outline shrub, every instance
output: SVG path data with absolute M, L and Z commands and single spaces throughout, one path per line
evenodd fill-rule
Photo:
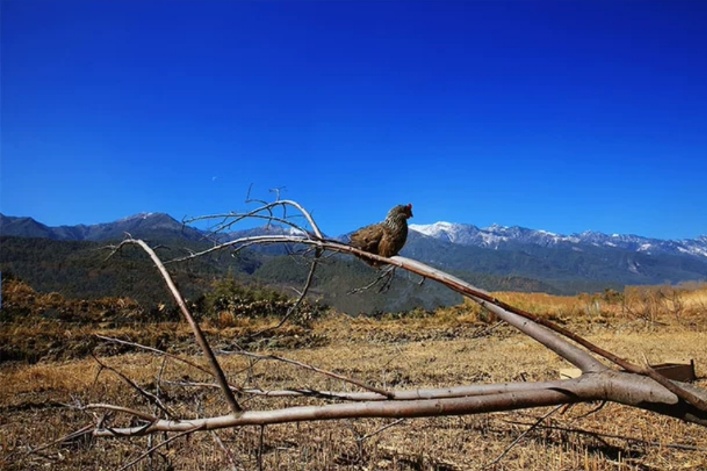
M 233 325 L 238 318 L 249 318 L 272 317 L 281 318 L 289 314 L 295 306 L 296 300 L 275 289 L 259 285 L 249 285 L 241 283 L 231 276 L 213 283 L 211 291 L 204 296 L 203 307 L 205 315 L 216 320 L 219 325 Z M 327 310 L 327 306 L 320 304 L 319 300 L 312 301 L 304 299 L 291 319 L 298 325 L 307 325 L 314 319 L 320 316 Z

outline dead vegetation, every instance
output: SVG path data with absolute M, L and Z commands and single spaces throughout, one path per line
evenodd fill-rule
M 371 419 L 309 422 L 231 429 L 178 436 L 135 465 L 137 469 L 375 469 L 406 470 L 449 469 L 626 470 L 703 469 L 707 466 L 707 431 L 701 427 L 628 407 L 610 403 L 453 417 L 397 420 Z M 333 313 L 304 327 L 289 326 L 249 347 L 259 353 L 283 356 L 386 388 L 400 389 L 514 381 L 543 381 L 557 379 L 558 369 L 568 364 L 535 342 L 505 326 L 474 305 L 464 304 L 431 313 L 420 311 L 405 317 L 355 318 Z M 96 410 L 78 410 L 67 406 L 99 402 L 150 409 L 156 407 L 113 373 L 73 346 L 70 355 L 46 355 L 31 365 L 26 362 L 6 362 L 1 365 L 0 420 L 0 463 L 7 469 L 118 469 L 169 438 L 165 436 L 101 439 L 84 434 L 31 454 L 26 453 L 93 423 L 97 416 L 110 423 L 114 414 Z M 544 314 L 635 363 L 678 358 L 695 358 L 698 377 L 706 376 L 707 346 L 702 340 L 705 330 L 707 286 L 631 288 L 622 293 L 559 297 L 540 294 L 498 293 L 499 298 L 532 312 Z M 102 362 L 132 379 L 141 388 L 160 397 L 165 407 L 182 418 L 218 415 L 227 407 L 220 395 L 214 394 L 211 375 L 183 363 L 97 338 L 94 334 L 130 340 L 165 349 L 206 367 L 183 323 L 139 324 L 110 328 L 51 319 L 39 324 L 3 322 L 0 333 L 7 342 L 44 341 L 48 329 L 54 343 L 82 345 L 90 339 Z M 282 362 L 222 354 L 218 356 L 232 383 L 265 390 L 309 389 L 346 391 L 356 389 L 350 384 Z M 204 329 L 215 350 L 232 350 L 234 340 L 279 322 L 275 318 L 233 320 L 222 330 L 218 320 L 204 322 Z M 293 397 L 266 398 L 253 394 L 241 397 L 248 409 L 270 409 L 295 405 Z M 658 302 L 680 307 L 679 311 L 649 306 Z

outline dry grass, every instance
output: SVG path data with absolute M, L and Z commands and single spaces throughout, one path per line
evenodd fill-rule
M 322 470 L 349 469 L 416 470 L 494 469 L 507 470 L 679 470 L 707 468 L 707 429 L 611 403 L 592 412 L 599 404 L 588 404 L 557 411 L 529 432 L 530 426 L 552 409 L 542 409 L 468 416 L 395 421 L 374 419 L 278 425 L 262 429 L 254 427 L 197 434 L 179 438 L 137 465 L 137 469 L 230 469 L 229 455 L 238 469 L 282 469 Z M 272 351 L 274 341 L 281 346 L 298 345 L 296 338 L 318 339 L 315 345 L 277 349 L 275 353 L 361 379 L 375 385 L 399 389 L 476 383 L 551 380 L 566 363 L 534 342 L 503 326 L 489 330 L 483 313 L 467 305 L 409 318 L 376 320 L 333 315 L 314 323 L 311 332 L 294 327 L 260 346 L 262 352 Z M 152 410 L 138 394 L 109 371 L 101 371 L 93 359 L 81 358 L 57 362 L 45 360 L 33 365 L 20 363 L 0 365 L 0 465 L 7 469 L 117 469 L 165 437 L 122 439 L 79 439 L 30 455 L 22 453 L 31 447 L 50 442 L 94 421 L 94 415 L 62 407 L 62 403 L 106 402 Z M 707 375 L 707 343 L 703 341 L 707 288 L 685 290 L 682 312 L 665 312 L 651 318 L 638 316 L 620 302 L 585 296 L 572 298 L 498 293 L 507 302 L 561 321 L 598 344 L 638 363 L 679 357 L 696 359 L 699 377 Z M 175 385 L 184 379 L 211 382 L 202 372 L 146 353 L 128 352 L 102 358 L 145 388 L 156 393 L 158 382 L 166 404 L 182 417 L 224 414 L 228 407 L 215 389 Z M 223 356 L 222 361 L 232 383 L 267 389 L 303 387 L 344 390 L 352 386 L 286 364 L 262 361 L 251 364 L 241 357 Z M 182 326 L 156 324 L 145 328 L 147 339 L 171 332 L 166 347 L 189 354 L 193 361 L 203 364 L 201 357 L 193 355 L 188 334 Z M 216 324 L 206 326 L 216 345 L 228 345 L 230 337 L 261 328 L 271 321 L 246 322 L 218 333 Z M 242 400 L 248 409 L 268 409 L 321 401 L 252 397 Z M 1 326 L 4 335 L 32 335 L 32 327 Z M 139 327 L 101 331 L 108 336 L 138 336 Z M 86 331 L 65 333 L 65 339 L 75 339 L 90 333 L 88 326 Z M 124 426 L 128 419 L 119 415 L 111 423 Z M 597 311 L 587 310 L 598 299 L 601 305 Z M 216 435 L 227 451 L 217 444 Z M 519 442 L 503 454 L 520 437 Z

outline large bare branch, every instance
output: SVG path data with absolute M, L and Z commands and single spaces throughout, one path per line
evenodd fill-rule
M 476 384 L 435 388 L 405 389 L 387 391 L 394 398 L 375 392 L 363 392 L 320 390 L 297 388 L 277 390 L 245 389 L 241 393 L 270 397 L 311 397 L 328 398 L 356 402 L 393 400 L 402 401 L 412 401 L 420 399 L 435 399 L 477 396 L 534 391 L 549 389 L 565 389 L 567 379 L 541 382 L 514 382 L 491 384 Z M 193 382 L 176 382 L 180 386 L 204 387 L 219 388 L 217 384 Z M 653 386 L 651 382 L 635 384 L 636 389 L 648 394 Z
M 289 200 L 280 200 L 264 205 L 251 213 L 236 216 L 239 220 L 249 216 L 266 214 L 273 219 L 273 208 L 282 207 L 285 214 L 281 221 L 287 221 L 286 207 L 294 207 L 307 219 L 314 233 L 303 231 L 298 235 L 270 235 L 240 238 L 181 259 L 185 260 L 226 248 L 232 248 L 237 251 L 258 244 L 299 244 L 314 247 L 318 258 L 324 251 L 349 254 L 394 266 L 433 280 L 473 300 L 582 370 L 582 376 L 575 379 L 535 383 L 513 383 L 493 385 L 476 385 L 427 390 L 350 392 L 314 391 L 297 389 L 280 391 L 250 390 L 246 392 L 268 396 L 293 395 L 343 398 L 355 402 L 244 412 L 237 403 L 213 354 L 190 315 L 162 264 L 142 241 L 127 240 L 142 246 L 152 257 L 191 324 L 199 342 L 211 356 L 219 387 L 233 398 L 232 408 L 236 414 L 189 420 L 158 420 L 142 426 L 113 429 L 97 426 L 94 435 L 102 436 L 143 435 L 161 431 L 183 432 L 249 425 L 264 425 L 288 422 L 370 417 L 403 418 L 468 414 L 564 404 L 597 400 L 611 401 L 660 413 L 707 426 L 707 392 L 692 386 L 668 380 L 649 368 L 635 365 L 607 351 L 576 334 L 543 318 L 511 306 L 460 279 L 416 261 L 401 257 L 386 258 L 365 252 L 333 240 L 325 239 L 310 214 L 297 203 Z M 614 371 L 595 358 L 592 353 L 616 364 L 628 372 Z
M 688 407 L 677 407 L 677 397 L 648 378 L 626 373 L 606 370 L 598 373 L 588 373 L 579 378 L 562 381 L 561 387 L 557 387 L 475 396 L 441 399 L 424 399 L 408 401 L 379 401 L 295 407 L 264 411 L 246 411 L 238 416 L 230 415 L 200 419 L 175 421 L 161 420 L 146 427 L 111 429 L 98 429 L 93 433 L 97 436 L 141 435 L 163 431 L 179 432 L 197 429 L 208 430 L 249 425 L 264 425 L 280 423 L 351 418 L 406 418 L 474 414 L 548 406 L 606 399 L 632 406 L 651 410 L 692 422 L 707 426 L 707 413 Z
M 648 376 L 694 406 L 707 411 L 707 402 L 677 386 L 650 368 L 637 366 L 594 344 L 565 328 L 545 319 L 514 307 L 495 298 L 488 293 L 465 282 L 447 273 L 417 261 L 398 256 L 391 258 L 381 257 L 332 240 L 314 240 L 309 238 L 294 236 L 273 236 L 250 237 L 236 240 L 210 249 L 204 253 L 234 245 L 260 243 L 266 244 L 279 243 L 296 243 L 308 245 L 314 245 L 320 249 L 350 254 L 399 267 L 422 276 L 439 282 L 451 289 L 479 303 L 496 314 L 500 318 L 517 328 L 578 367 L 584 372 L 599 371 L 607 367 L 583 351 L 554 334 L 559 334 L 570 339 L 598 355 L 618 365 L 627 371 Z M 192 257 L 201 255 L 196 253 Z

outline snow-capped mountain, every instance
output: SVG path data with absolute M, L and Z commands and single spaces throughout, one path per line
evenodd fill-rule
M 134 221 L 145 220 L 155 215 L 159 216 L 159 213 L 149 212 L 142 212 L 122 218 L 114 222 L 123 223 Z
M 555 244 L 559 242 L 576 242 L 575 238 L 563 236 L 540 230 L 533 230 L 517 226 L 509 227 L 493 225 L 483 229 L 473 225 L 445 222 L 438 222 L 430 225 L 421 225 L 411 224 L 410 229 L 427 236 L 457 244 L 468 245 L 495 249 L 509 242 L 532 243 L 545 246 Z
M 482 228 L 472 225 L 446 222 L 442 222 L 426 225 L 410 224 L 410 229 L 421 234 L 441 241 L 468 246 L 496 249 L 508 248 L 526 244 L 530 244 L 544 247 L 571 246 L 580 251 L 583 246 L 614 248 L 649 254 L 683 254 L 707 258 L 707 236 L 702 236 L 695 239 L 677 240 L 663 240 L 632 235 L 606 234 L 590 231 L 586 231 L 579 234 L 563 235 L 541 230 L 535 230 L 516 226 L 508 227 L 497 225 Z

